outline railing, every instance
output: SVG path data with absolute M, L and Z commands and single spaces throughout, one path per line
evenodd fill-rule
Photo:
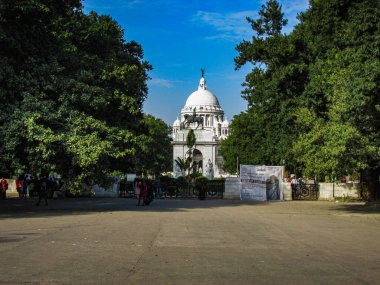
M 209 180 L 208 182 L 207 180 L 207 185 L 206 198 L 212 198 L 223 199 L 223 195 L 225 190 L 225 181 L 223 180 Z
M 135 191 L 134 187 L 133 182 L 121 182 L 120 184 L 119 197 L 129 198 L 133 198 L 137 195 L 135 195 Z
M 195 199 L 200 197 L 200 187 L 194 184 L 185 182 L 180 182 L 173 178 L 174 179 L 168 179 L 164 182 L 161 182 L 161 191 L 157 191 L 156 198 L 181 199 Z M 209 180 L 204 182 L 204 197 L 207 199 L 223 199 L 223 195 L 225 190 L 225 180 Z M 132 182 L 120 182 L 120 188 L 119 197 L 128 198 L 136 198 L 135 191 Z M 201 189 L 201 194 L 203 193 Z
M 303 184 L 299 184 L 293 185 L 292 192 L 292 199 L 295 200 L 318 200 L 319 196 L 319 185 L 317 184 L 307 184 L 301 183 Z

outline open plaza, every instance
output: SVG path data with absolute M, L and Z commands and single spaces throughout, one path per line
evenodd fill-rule
M 380 205 L 375 203 L 343 203 L 316 201 L 283 201 L 257 202 L 233 200 L 198 200 L 172 199 L 156 200 L 148 207 L 136 207 L 136 199 L 112 198 L 73 198 L 62 200 L 51 200 L 48 206 L 35 206 L 35 197 L 26 200 L 12 199 L 0 201 L 0 261 L 1 265 L 0 284 L 346 284 L 380 284 Z
M 63 284 L 220 285 L 260 284 L 299 285 L 380 285 L 380 0 L 282 0 L 240 1 L 126 0 L 112 1 L 90 0 L 0 0 L 0 285 L 23 284 L 59 285 Z

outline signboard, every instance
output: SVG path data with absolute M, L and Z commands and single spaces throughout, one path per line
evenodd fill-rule
M 136 174 L 128 173 L 126 179 L 127 177 L 127 181 L 130 182 L 134 182 L 135 179 L 137 175 Z
M 241 200 L 252 200 L 256 201 L 277 200 L 283 200 L 282 180 L 283 180 L 283 166 L 268 166 L 246 165 L 240 165 L 240 181 L 239 185 L 240 195 Z

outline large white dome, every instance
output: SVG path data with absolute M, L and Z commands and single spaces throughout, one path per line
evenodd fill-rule
M 198 85 L 198 90 L 194 92 L 189 96 L 187 100 L 184 108 L 186 109 L 189 107 L 215 107 L 220 108 L 219 102 L 215 95 L 209 91 L 207 90 L 206 85 L 205 79 L 202 77 L 200 80 L 199 87 Z
M 189 107 L 206 106 L 220 107 L 219 102 L 215 95 L 210 92 L 211 91 L 205 90 L 198 90 L 194 92 L 193 92 L 188 98 L 186 102 L 185 107 Z

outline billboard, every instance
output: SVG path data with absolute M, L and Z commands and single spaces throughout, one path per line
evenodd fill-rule
M 269 166 L 247 165 L 240 165 L 240 181 L 239 185 L 240 195 L 241 200 L 252 200 L 256 201 L 277 200 L 283 200 L 283 191 L 282 187 L 283 173 L 283 166 Z

